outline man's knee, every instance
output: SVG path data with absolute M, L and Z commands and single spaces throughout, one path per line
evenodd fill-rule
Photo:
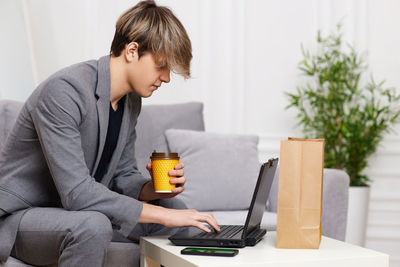
M 80 230 L 84 233 L 91 238 L 108 240 L 110 241 L 112 237 L 113 231 L 111 223 L 109 219 L 103 214 L 99 212 L 92 211 L 88 211 L 87 213 L 86 211 L 83 219 L 79 227 L 81 228 Z

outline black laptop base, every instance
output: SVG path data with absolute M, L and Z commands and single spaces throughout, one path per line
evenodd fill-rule
M 208 247 L 215 247 L 236 248 L 242 248 L 246 246 L 246 244 L 242 241 L 244 240 L 220 240 L 222 239 L 216 240 L 211 240 L 197 239 L 193 239 L 191 240 L 176 240 L 172 241 L 174 245 L 183 246 L 187 246 Z
M 182 246 L 188 246 L 211 247 L 217 247 L 238 248 L 242 248 L 246 246 L 253 246 L 257 244 L 262 238 L 266 233 L 266 229 L 255 229 L 247 236 L 245 240 L 241 239 L 242 235 L 242 231 L 239 232 L 234 236 L 228 239 L 220 238 L 209 238 L 205 237 L 199 238 L 193 237 L 193 232 L 197 232 L 202 233 L 203 231 L 197 228 L 191 227 L 185 227 L 181 232 L 174 235 L 174 238 L 169 238 L 171 242 L 175 245 Z M 191 232 L 190 234 L 187 232 Z M 223 225 L 220 226 L 223 227 Z

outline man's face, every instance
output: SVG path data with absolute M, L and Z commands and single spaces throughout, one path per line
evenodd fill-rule
M 130 86 L 139 96 L 144 97 L 150 97 L 155 90 L 160 86 L 161 86 L 162 82 L 167 83 L 170 81 L 170 71 L 168 68 L 164 68 L 160 69 L 157 65 L 152 54 L 150 53 L 146 53 L 139 58 L 137 57 L 128 65 L 128 82 Z

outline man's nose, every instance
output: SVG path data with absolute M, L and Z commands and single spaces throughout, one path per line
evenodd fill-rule
M 162 71 L 160 78 L 161 81 L 165 83 L 169 83 L 170 81 L 170 70 L 168 69 L 166 69 Z

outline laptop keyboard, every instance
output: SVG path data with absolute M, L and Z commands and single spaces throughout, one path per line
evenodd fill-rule
M 221 225 L 220 227 L 221 231 L 219 232 L 213 231 L 209 233 L 205 232 L 203 232 L 195 236 L 195 238 L 210 238 L 214 239 L 215 238 L 228 239 L 234 236 L 239 232 L 243 230 L 243 226 L 239 225 Z

